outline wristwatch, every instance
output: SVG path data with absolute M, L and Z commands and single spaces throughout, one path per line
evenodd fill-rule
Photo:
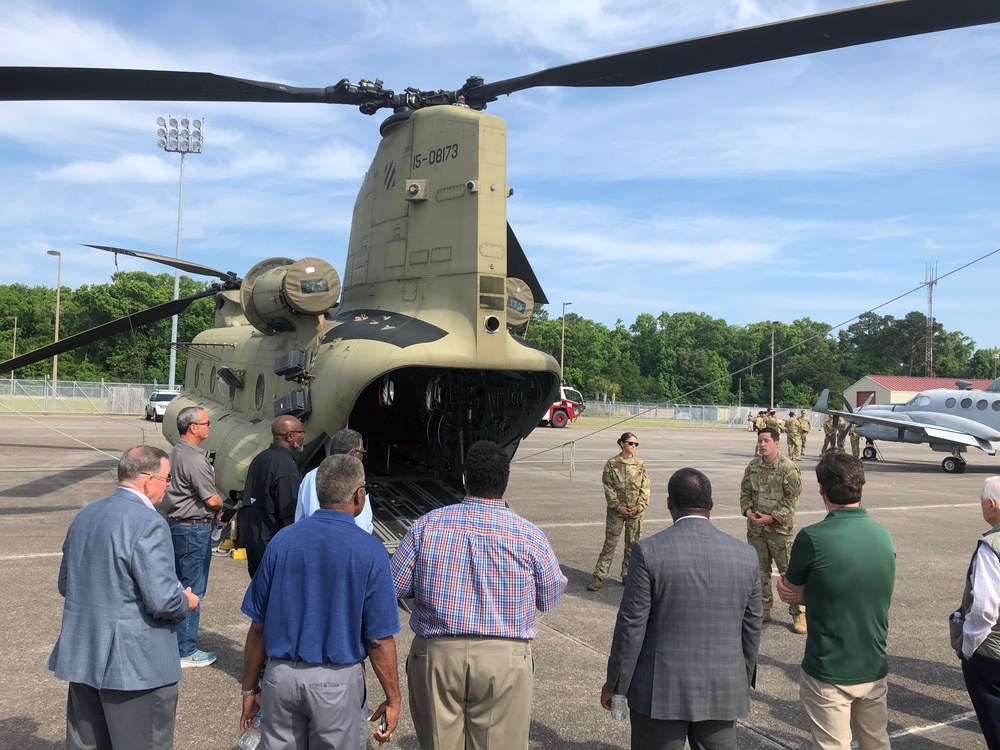
M 261 687 L 259 680 L 252 689 L 248 690 L 241 690 L 241 695 L 244 697 L 251 697 L 261 692 Z

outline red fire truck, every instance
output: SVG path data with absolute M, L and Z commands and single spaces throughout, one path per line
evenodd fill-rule
M 568 423 L 579 417 L 585 409 L 584 400 L 580 392 L 567 386 L 560 386 L 560 399 L 552 404 L 549 409 L 546 417 L 542 421 L 542 425 L 546 424 L 553 427 L 560 428 L 565 427 Z

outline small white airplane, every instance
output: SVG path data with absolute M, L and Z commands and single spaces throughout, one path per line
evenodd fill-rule
M 942 469 L 947 473 L 962 473 L 966 468 L 966 462 L 962 455 L 971 446 L 994 456 L 1000 448 L 1000 378 L 990 383 L 985 390 L 971 390 L 971 383 L 964 380 L 955 381 L 958 389 L 934 389 L 920 392 L 904 404 L 888 405 L 865 404 L 856 411 L 845 401 L 846 412 L 828 408 L 829 389 L 824 389 L 813 411 L 829 414 L 857 426 L 857 433 L 869 441 L 863 451 L 863 458 L 870 460 L 877 458 L 877 451 L 872 441 L 879 440 L 908 443 L 928 443 L 933 451 L 951 453 L 942 462 Z

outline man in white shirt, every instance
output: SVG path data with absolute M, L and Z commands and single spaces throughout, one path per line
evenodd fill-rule
M 363 461 L 366 455 L 362 436 L 356 431 L 346 428 L 334 434 L 330 439 L 327 452 L 328 455 L 343 454 L 351 455 Z M 295 523 L 312 515 L 319 507 L 319 501 L 316 492 L 316 481 L 317 469 L 313 469 L 304 476 L 300 485 L 295 513 Z M 355 517 L 355 522 L 358 527 L 369 533 L 373 533 L 373 514 L 369 497 L 366 491 L 364 507 L 359 515 Z
M 960 612 L 964 618 L 961 647 L 963 676 L 989 750 L 1000 750 L 1000 623 L 1000 515 L 1000 475 L 987 478 L 981 494 L 982 518 L 992 527 L 979 542 L 969 568 Z

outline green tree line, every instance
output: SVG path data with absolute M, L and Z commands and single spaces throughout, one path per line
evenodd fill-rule
M 167 382 L 169 378 L 169 347 L 171 322 L 169 318 L 114 337 L 83 346 L 59 356 L 59 380 L 131 382 Z M 83 285 L 76 289 L 64 287 L 60 290 L 60 339 L 122 317 L 173 299 L 173 273 L 116 272 L 108 284 Z M 54 341 L 56 290 L 47 286 L 0 285 L 0 361 L 12 358 L 14 343 L 14 317 L 17 325 L 16 352 L 21 355 Z M 214 305 L 211 297 L 194 301 L 178 318 L 178 342 L 189 342 L 197 333 L 214 324 Z M 17 369 L 16 378 L 41 379 L 52 372 L 51 358 Z M 180 297 L 208 289 L 208 284 L 180 276 Z M 179 347 L 177 354 L 177 379 L 182 381 L 186 356 L 185 347 Z
M 612 328 L 570 312 L 565 319 L 565 380 L 589 397 L 647 401 L 681 401 L 697 403 L 769 403 L 772 322 L 764 321 L 738 326 L 702 313 L 641 313 L 629 327 L 619 319 Z M 924 376 L 926 316 L 912 311 L 902 318 L 865 313 L 853 324 L 833 335 L 828 324 L 807 318 L 773 325 L 776 404 L 811 404 L 824 387 L 835 395 L 866 374 Z M 60 379 L 141 382 L 168 380 L 170 319 L 79 348 L 59 356 Z M 63 338 L 120 317 L 173 299 L 173 275 L 169 273 L 117 272 L 108 283 L 60 290 L 60 334 Z M 17 316 L 17 351 L 22 354 L 54 341 L 55 290 L 44 286 L 0 285 L 0 361 L 12 357 L 14 320 Z M 961 332 L 948 332 L 936 321 L 934 327 L 934 375 L 957 378 L 989 378 L 994 371 L 996 350 L 975 348 L 975 343 Z M 529 325 L 514 332 L 560 359 L 562 320 L 550 319 L 544 307 L 535 311 Z M 178 340 L 185 343 L 213 324 L 214 306 L 210 297 L 193 302 L 179 318 Z M 40 379 L 51 373 L 51 359 L 18 369 L 16 377 Z M 207 289 L 208 284 L 181 276 L 181 297 Z M 178 348 L 178 381 L 182 378 L 186 349 Z
M 612 328 L 572 313 L 565 314 L 564 379 L 589 397 L 657 402 L 736 403 L 770 403 L 772 322 L 765 321 L 738 326 L 702 313 L 661 313 L 657 316 L 644 312 L 628 327 L 620 318 Z M 776 404 L 800 405 L 813 403 L 823 388 L 830 388 L 833 398 L 866 374 L 925 376 L 926 315 L 912 311 L 902 318 L 865 313 L 853 324 L 834 335 L 828 324 L 804 317 L 789 324 L 774 322 L 774 395 Z M 991 378 L 996 350 L 977 350 L 973 341 L 960 331 L 948 332 L 936 321 L 933 334 L 934 376 L 957 378 Z M 543 307 L 519 333 L 528 341 L 560 359 L 562 319 L 551 319 Z

